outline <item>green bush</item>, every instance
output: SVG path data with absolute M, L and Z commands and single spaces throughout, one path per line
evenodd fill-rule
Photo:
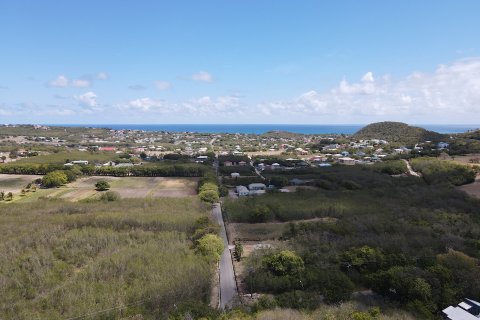
M 68 182 L 68 178 L 64 171 L 56 170 L 58 171 L 53 171 L 46 174 L 42 179 L 42 185 L 47 188 L 58 187 L 67 183 Z
M 266 269 L 273 273 L 273 274 L 282 276 L 285 275 L 298 275 L 304 268 L 304 263 L 301 257 L 300 257 L 292 251 L 288 250 L 284 250 L 276 254 L 270 256 L 266 256 L 263 260 Z
M 213 257 L 217 261 L 219 261 L 222 253 L 224 249 L 224 244 L 222 239 L 218 235 L 212 234 L 207 234 L 201 238 L 197 242 L 196 247 L 197 251 L 204 255 L 208 257 Z
M 212 190 L 211 189 L 209 190 L 201 191 L 199 194 L 199 198 L 203 201 L 211 203 L 214 203 L 219 201 L 219 196 L 218 191 Z
M 95 185 L 95 189 L 98 191 L 105 191 L 109 189 L 110 189 L 110 185 L 107 181 L 103 180 L 99 180 Z
M 103 201 L 109 201 L 107 202 L 115 201 L 119 200 L 121 198 L 119 194 L 116 192 L 112 191 L 108 191 L 106 192 L 101 194 L 100 198 L 99 199 Z
M 451 162 L 438 160 L 433 158 L 418 158 L 411 160 L 411 164 L 414 170 L 421 172 L 426 182 L 430 184 L 446 183 L 450 183 L 457 186 L 473 182 L 475 180 L 476 174 L 475 170 L 467 166 Z

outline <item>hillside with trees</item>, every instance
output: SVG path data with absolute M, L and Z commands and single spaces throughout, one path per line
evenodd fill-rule
M 446 139 L 446 136 L 433 131 L 429 131 L 419 127 L 411 126 L 407 124 L 399 122 L 391 122 L 387 121 L 385 122 L 372 123 L 364 127 L 355 133 L 354 137 L 358 139 L 382 139 L 392 143 L 396 143 L 408 145 L 413 145 L 419 142 L 428 141 L 438 141 Z

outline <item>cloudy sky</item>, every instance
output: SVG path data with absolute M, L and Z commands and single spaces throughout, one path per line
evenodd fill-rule
M 218 0 L 143 1 L 91 0 L 76 1 L 50 0 L 17 0 L 0 2 L 0 123 L 89 123 L 94 124 L 139 123 L 249 123 L 360 124 L 383 120 L 395 120 L 418 124 L 480 124 L 480 0 L 443 1 L 433 0 L 382 1 L 378 0 L 301 1 L 255 0 L 230 1 Z

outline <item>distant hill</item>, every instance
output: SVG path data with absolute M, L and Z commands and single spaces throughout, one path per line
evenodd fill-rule
M 380 122 L 367 125 L 354 134 L 354 137 L 358 139 L 382 139 L 389 142 L 398 143 L 409 145 L 429 140 L 432 141 L 437 141 L 444 140 L 446 136 L 433 131 L 429 131 L 419 127 L 411 126 L 407 124 L 399 122 L 390 122 Z
M 480 129 L 476 129 L 476 130 L 467 131 L 467 132 L 460 134 L 456 135 L 460 138 L 462 138 L 476 140 L 480 140 Z

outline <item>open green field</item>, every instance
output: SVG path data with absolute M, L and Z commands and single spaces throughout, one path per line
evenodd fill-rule
M 194 197 L 188 198 L 134 199 L 106 202 L 73 203 L 61 200 L 40 200 L 30 203 L 0 204 L 0 319 L 65 319 L 84 316 L 88 319 L 113 319 L 126 318 L 141 314 L 141 319 L 158 319 L 179 308 L 185 303 L 208 304 L 213 267 L 212 261 L 194 252 L 189 239 L 194 231 L 194 225 L 197 218 L 208 216 L 209 208 Z

